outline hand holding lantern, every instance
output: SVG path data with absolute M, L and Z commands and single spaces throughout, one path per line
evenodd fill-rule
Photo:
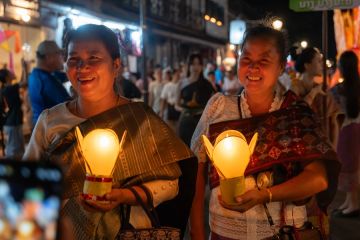
M 215 145 L 213 146 L 206 136 L 202 134 L 202 139 L 204 143 L 207 154 L 220 176 L 220 188 L 224 202 L 230 205 L 236 204 L 234 197 L 243 194 L 245 190 L 245 184 L 244 173 L 250 160 L 250 157 L 254 150 L 257 140 L 258 134 L 255 133 L 248 146 L 246 139 L 242 133 L 234 130 L 228 130 L 223 132 L 216 138 Z
M 120 144 L 116 133 L 110 129 L 96 129 L 90 132 L 84 137 L 83 137 L 79 128 L 77 126 L 76 131 L 76 135 L 83 155 L 85 159 L 86 171 L 86 178 L 83 190 L 83 197 L 88 200 L 93 200 L 105 202 L 105 194 L 111 192 L 112 186 L 112 175 L 118 156 L 121 151 L 126 137 L 127 131 L 124 132 Z

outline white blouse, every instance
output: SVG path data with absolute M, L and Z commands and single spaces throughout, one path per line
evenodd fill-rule
M 244 213 L 229 210 L 222 207 L 217 199 L 220 192 L 219 186 L 211 190 L 210 194 L 209 221 L 211 231 L 221 236 L 233 239 L 250 240 L 262 239 L 273 235 L 273 231 L 270 227 L 263 205 L 257 205 Z M 210 99 L 198 124 L 193 136 L 191 143 L 191 148 L 198 158 L 199 162 L 207 162 L 206 151 L 200 138 L 202 134 L 209 136 L 209 124 L 231 120 L 235 120 L 240 118 L 237 101 L 238 96 L 225 96 L 220 93 L 218 93 Z M 300 228 L 307 219 L 306 209 L 305 206 L 298 206 L 288 203 L 285 207 L 285 224 L 294 225 Z M 281 202 L 272 202 L 267 204 L 270 213 L 276 225 L 279 225 L 281 220 L 280 214 L 281 210 Z M 241 118 L 250 118 L 251 114 L 243 91 L 240 97 L 241 103 Z M 282 91 L 277 91 L 269 112 L 277 110 L 280 108 L 284 98 Z M 248 190 L 256 188 L 256 181 L 252 175 L 245 177 L 246 190 Z

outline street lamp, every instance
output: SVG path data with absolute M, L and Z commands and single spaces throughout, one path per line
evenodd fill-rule
M 279 19 L 275 19 L 272 23 L 272 27 L 275 29 L 280 31 L 282 29 L 283 25 L 283 21 Z
M 300 46 L 304 49 L 307 48 L 308 44 L 308 42 L 304 40 L 300 42 Z

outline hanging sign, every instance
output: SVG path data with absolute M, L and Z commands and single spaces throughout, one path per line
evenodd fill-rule
M 332 10 L 335 9 L 350 9 L 360 5 L 360 0 L 290 0 L 289 6 L 292 10 L 297 12 L 314 11 Z
M 230 37 L 230 43 L 233 44 L 241 44 L 243 39 L 244 34 L 246 29 L 246 25 L 245 21 L 238 19 L 230 22 L 230 33 L 229 31 Z

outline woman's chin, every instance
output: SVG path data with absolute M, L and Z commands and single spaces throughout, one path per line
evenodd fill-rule
M 262 82 L 261 80 L 256 81 L 252 81 L 248 80 L 245 86 L 245 87 L 247 91 L 254 90 L 261 90 Z

